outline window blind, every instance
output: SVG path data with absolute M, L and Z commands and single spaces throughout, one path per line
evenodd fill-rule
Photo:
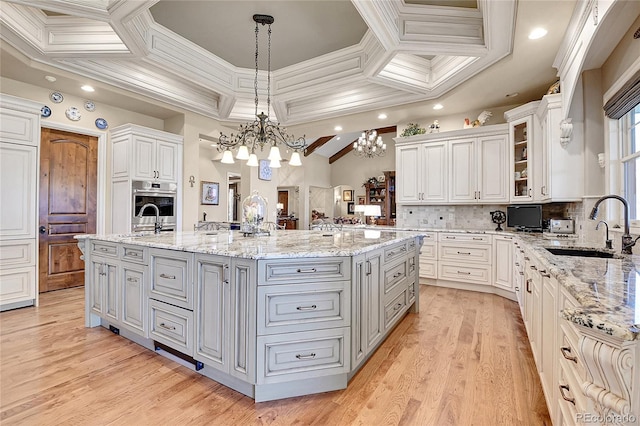
M 629 82 L 626 83 L 603 107 L 607 117 L 614 119 L 619 119 L 636 106 L 640 101 L 640 71 L 638 71 Z

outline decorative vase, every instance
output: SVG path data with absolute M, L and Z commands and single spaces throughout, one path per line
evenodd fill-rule
M 266 217 L 267 211 L 267 203 L 265 199 L 257 193 L 259 191 L 253 191 L 253 193 L 244 199 L 242 205 L 242 224 L 241 229 L 244 235 L 258 235 L 261 231 L 261 226 Z

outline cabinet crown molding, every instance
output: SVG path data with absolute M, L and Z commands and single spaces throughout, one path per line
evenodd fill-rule
M 176 134 L 160 130 L 150 128 L 133 124 L 126 124 L 113 128 L 111 132 L 111 138 L 117 137 L 124 134 L 135 134 L 145 136 L 154 136 L 158 138 L 164 139 L 172 142 L 182 144 L 183 142 L 183 136 Z
M 504 113 L 504 117 L 507 122 L 518 120 L 535 113 L 539 109 L 540 101 L 533 101 L 528 103 L 507 111 Z
M 435 133 L 420 134 L 407 137 L 399 137 L 393 138 L 397 145 L 420 142 L 426 142 L 438 140 L 449 140 L 466 138 L 490 135 L 499 134 L 503 134 L 508 132 L 508 123 L 502 123 L 500 124 L 488 125 L 466 129 L 462 129 Z

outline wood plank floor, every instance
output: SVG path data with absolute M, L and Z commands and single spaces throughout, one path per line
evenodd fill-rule
M 409 314 L 350 383 L 347 390 L 256 404 L 253 400 L 102 328 L 85 329 L 83 319 L 84 288 L 74 288 L 42 294 L 40 306 L 0 313 L 0 421 L 1 425 L 249 425 L 253 424 L 302 425 L 551 425 L 550 420 L 517 303 L 493 295 L 421 285 L 421 314 Z

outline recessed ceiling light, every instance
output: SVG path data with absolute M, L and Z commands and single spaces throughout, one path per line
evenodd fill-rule
M 336 139 L 336 140 L 340 140 L 342 138 L 338 136 Z
M 439 110 L 443 108 L 443 105 L 438 103 L 437 105 L 436 103 L 433 107 L 434 110 Z
M 44 78 L 48 81 L 51 82 L 55 82 L 57 80 L 56 77 L 48 75 L 47 74 Z
M 506 95 L 505 96 L 505 97 L 510 98 L 515 97 L 519 95 L 519 92 L 513 92 L 511 93 L 510 93 Z
M 387 118 L 387 114 L 383 113 L 382 113 L 378 115 L 378 119 L 385 119 Z
M 343 129 L 342 127 L 338 125 L 339 126 L 335 126 L 334 129 L 336 131 L 342 131 Z
M 84 85 L 80 87 L 83 91 L 90 92 L 94 92 L 95 90 L 92 86 L 88 85 Z
M 543 37 L 547 34 L 547 30 L 543 28 L 539 27 L 534 29 L 533 29 L 529 35 L 528 38 L 532 40 L 538 39 Z

